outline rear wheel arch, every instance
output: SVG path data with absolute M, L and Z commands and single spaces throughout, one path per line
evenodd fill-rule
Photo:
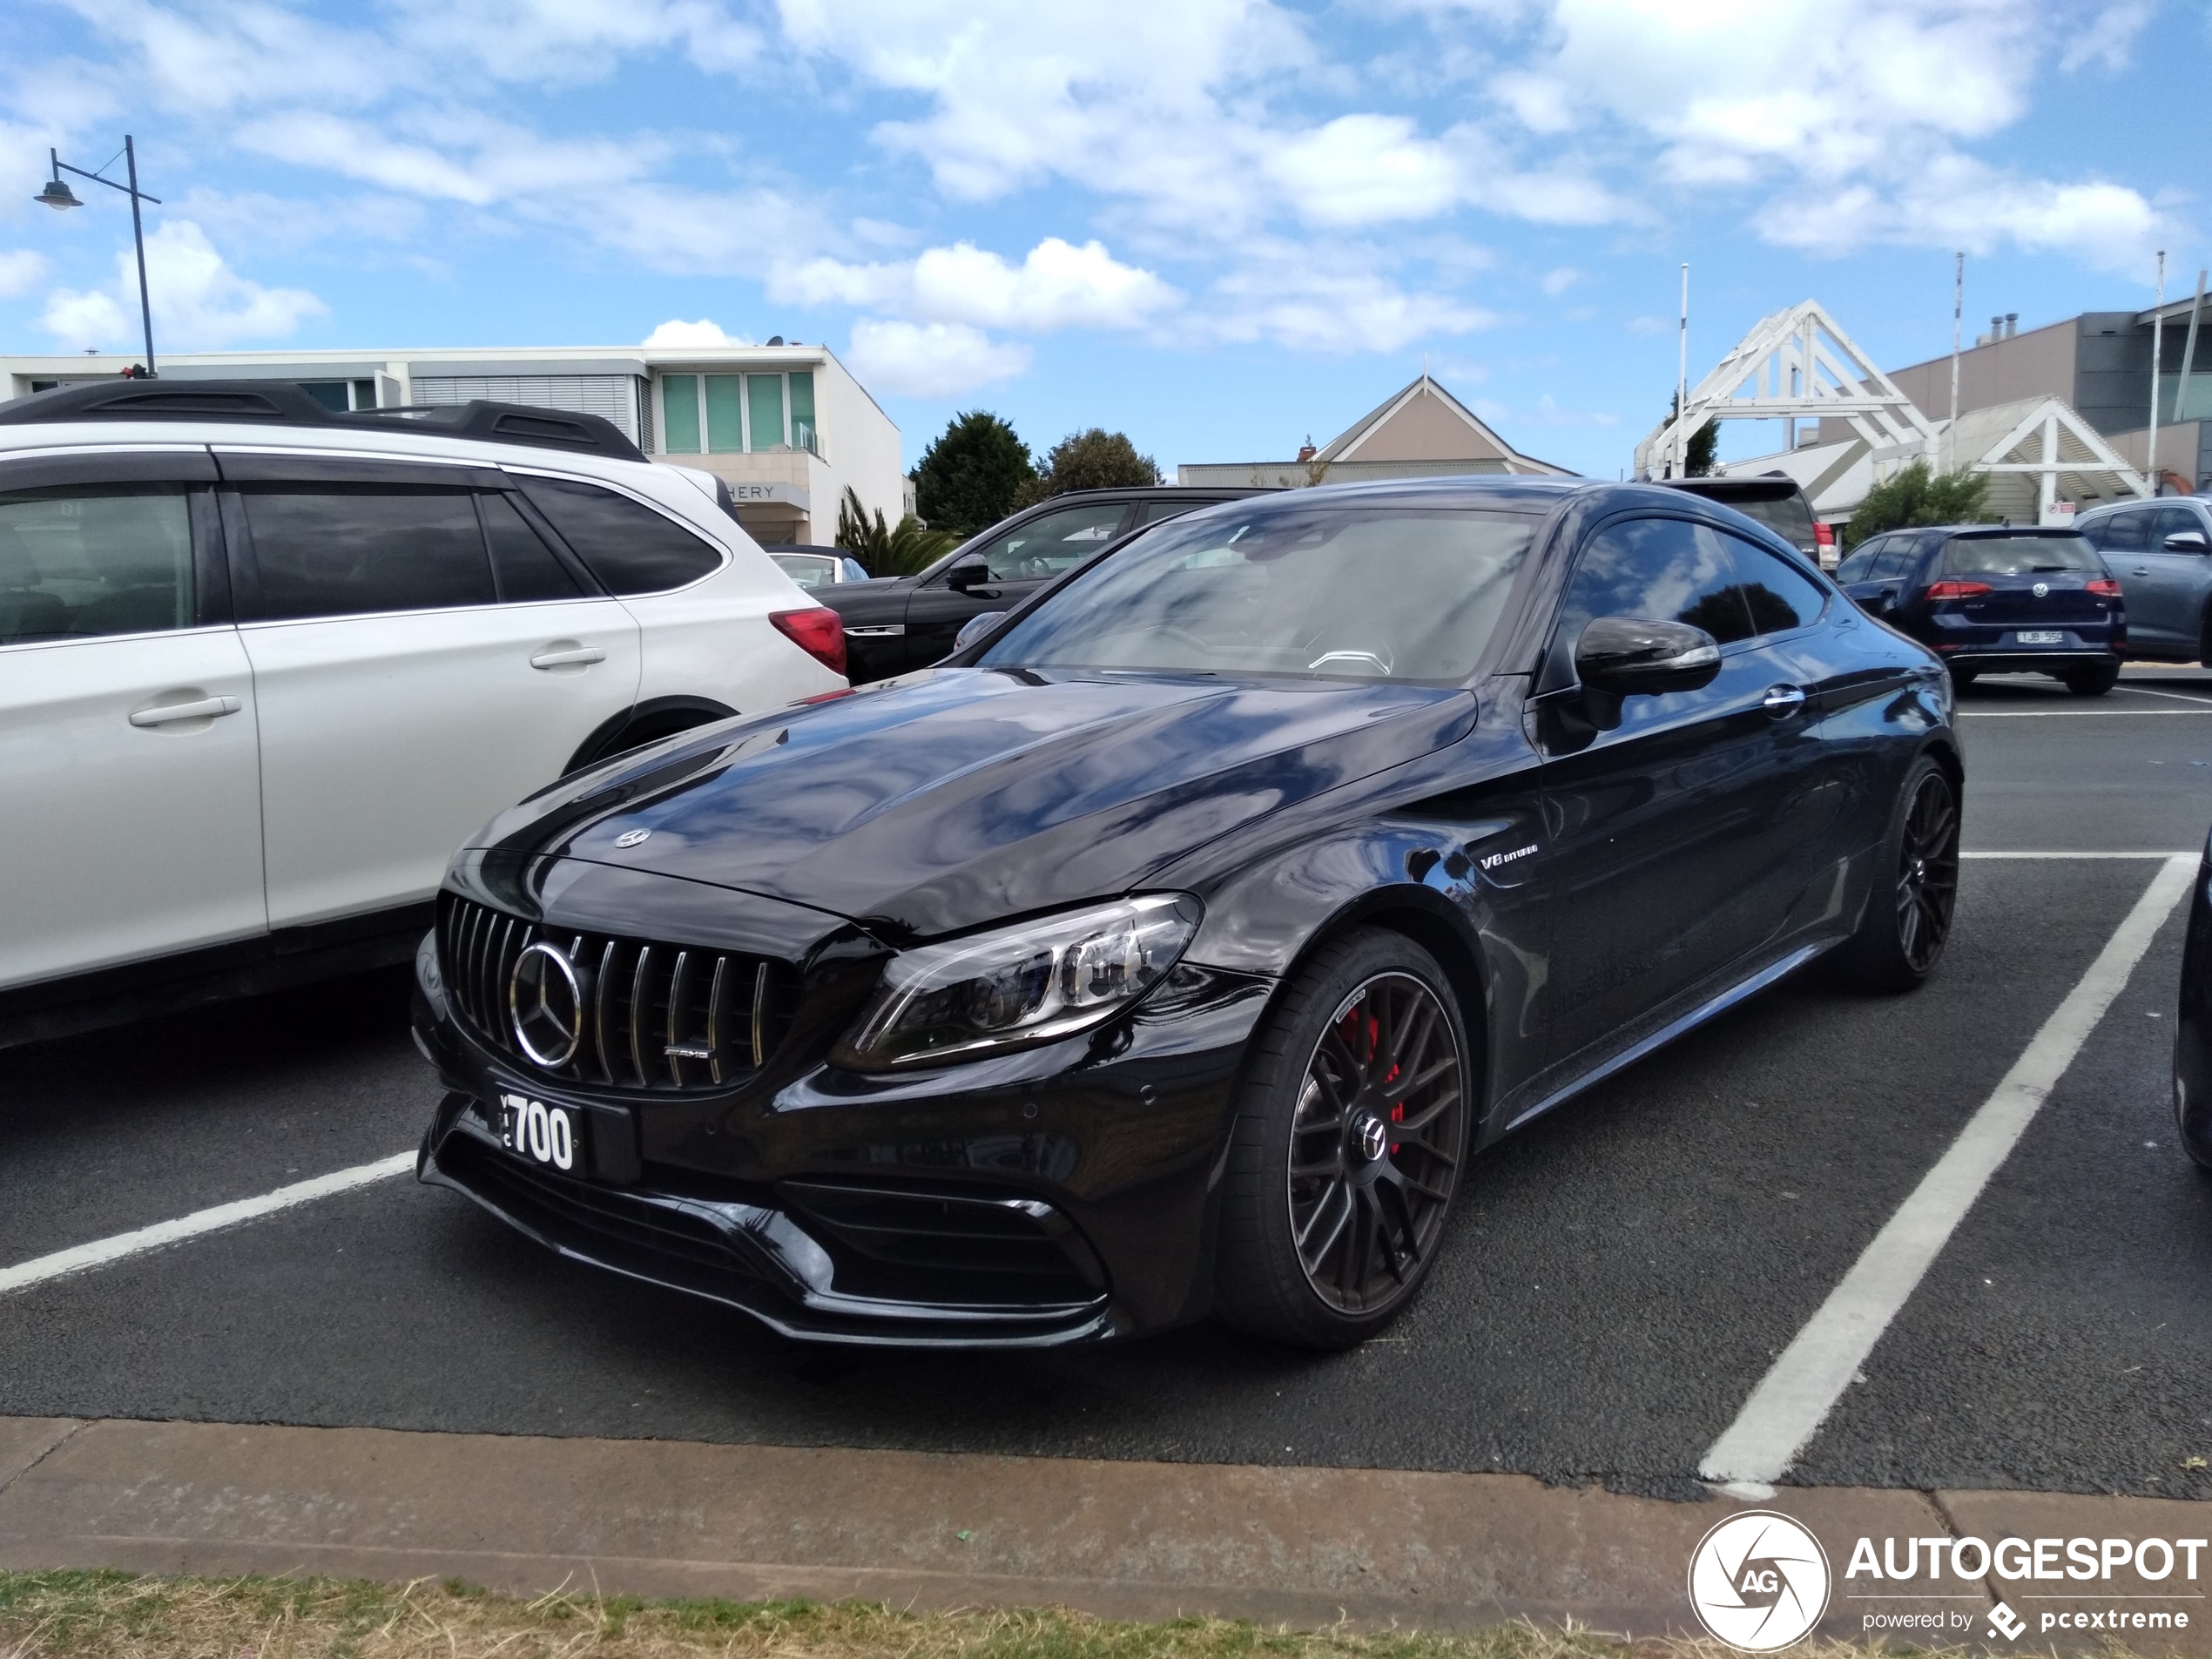
M 699 725 L 735 717 L 738 711 L 710 698 L 685 696 L 668 696 L 647 699 L 606 720 L 585 738 L 563 768 L 564 776 L 632 749 Z

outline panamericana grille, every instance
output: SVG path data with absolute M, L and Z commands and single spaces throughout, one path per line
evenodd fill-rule
M 788 1028 L 794 998 L 791 969 L 772 959 L 545 927 L 442 893 L 437 918 L 440 964 L 448 995 L 478 1035 L 529 1070 L 567 1082 L 658 1093 L 730 1088 L 747 1081 L 773 1052 Z M 516 964 L 524 949 L 540 941 L 557 946 L 575 966 L 584 993 L 582 1037 L 571 1059 L 556 1068 L 540 1065 L 522 1051 L 509 1020 L 509 987 Z

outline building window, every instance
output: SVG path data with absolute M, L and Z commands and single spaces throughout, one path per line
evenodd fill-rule
M 815 421 L 813 376 L 810 371 L 794 371 L 788 375 L 791 424 L 791 441 L 794 448 L 804 449 L 819 456 L 820 452 Z
M 739 379 L 737 374 L 711 374 L 704 377 L 708 449 L 714 453 L 737 453 L 744 448 Z
M 665 454 L 697 454 L 701 452 L 698 376 L 687 374 L 665 374 L 662 376 Z
M 787 442 L 785 430 L 784 377 L 780 374 L 753 374 L 745 376 L 750 450 L 763 451 L 785 446 Z

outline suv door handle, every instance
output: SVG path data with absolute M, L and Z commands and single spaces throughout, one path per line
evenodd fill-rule
M 2150 572 L 2147 567 L 2136 567 L 2130 573 L 2136 576 L 2148 576 Z
M 1786 685 L 1777 685 L 1769 689 L 1763 698 L 1762 706 L 1771 715 L 1779 717 L 1797 712 L 1805 706 L 1807 699 L 1805 691 L 1800 687 Z
M 605 661 L 607 654 L 604 651 L 589 646 L 543 651 L 530 658 L 529 664 L 535 669 L 548 671 L 564 666 L 593 664 Z
M 243 707 L 242 699 L 236 696 L 224 695 L 139 710 L 130 713 L 127 719 L 134 727 L 149 728 L 185 720 L 207 718 L 235 713 Z

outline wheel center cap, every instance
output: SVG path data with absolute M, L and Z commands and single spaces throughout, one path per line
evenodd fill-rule
M 1916 860 L 1912 870 L 1912 879 L 1917 883 L 1924 881 L 1926 874 L 1926 865 L 1925 860 Z
M 1382 1121 L 1372 1113 L 1363 1113 L 1354 1124 L 1355 1142 L 1362 1157 L 1370 1163 L 1379 1160 L 1386 1151 L 1388 1138 L 1387 1128 Z

